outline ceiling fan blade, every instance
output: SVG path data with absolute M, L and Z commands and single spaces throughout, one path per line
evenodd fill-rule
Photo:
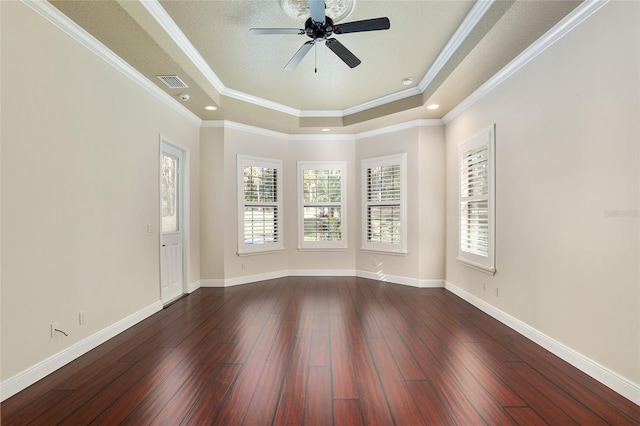
M 381 18 L 377 18 L 358 21 L 349 22 L 336 25 L 333 28 L 333 33 L 337 34 L 341 34 L 359 32 L 369 31 L 386 30 L 390 28 L 390 21 L 386 16 Z
M 305 29 L 288 28 L 253 28 L 249 30 L 249 35 L 273 35 L 288 34 L 305 35 Z
M 288 71 L 295 69 L 296 67 L 301 61 L 308 52 L 313 46 L 316 42 L 312 40 L 303 44 L 300 48 L 287 64 L 284 69 Z
M 327 39 L 325 45 L 330 49 L 351 68 L 358 66 L 361 62 L 358 58 L 341 43 L 336 39 Z
M 325 24 L 325 0 L 309 0 L 309 5 L 310 13 L 312 21 Z

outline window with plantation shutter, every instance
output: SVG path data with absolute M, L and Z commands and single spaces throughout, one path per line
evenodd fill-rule
M 363 202 L 363 240 L 362 249 L 398 253 L 406 253 L 406 218 L 405 197 L 406 171 L 406 153 L 392 156 L 367 159 L 362 161 Z
M 344 161 L 336 162 L 310 162 L 300 161 L 298 165 L 298 194 L 299 204 L 298 249 L 319 250 L 347 249 L 346 232 L 346 166 Z
M 459 251 L 458 260 L 467 265 L 492 274 L 495 273 L 494 200 L 494 162 L 495 128 L 492 126 L 459 146 L 459 203 L 460 207 L 459 226 Z
M 283 243 L 281 223 L 282 219 L 282 192 L 281 187 L 282 161 L 243 156 L 238 156 L 237 166 L 238 172 L 238 194 L 239 228 L 238 255 L 249 254 L 279 250 L 283 250 Z

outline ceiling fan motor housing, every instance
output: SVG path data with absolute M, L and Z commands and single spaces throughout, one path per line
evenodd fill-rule
M 329 37 L 333 32 L 333 21 L 330 17 L 325 17 L 325 23 L 319 22 L 315 22 L 309 17 L 305 23 L 305 31 L 306 35 L 315 40 L 319 39 L 323 39 Z

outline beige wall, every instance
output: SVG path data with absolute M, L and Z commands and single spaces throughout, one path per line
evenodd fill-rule
M 357 185 L 357 177 L 355 163 L 355 141 L 346 139 L 331 140 L 330 138 L 321 138 L 310 140 L 301 139 L 297 141 L 294 136 L 290 142 L 289 154 L 285 163 L 285 192 L 287 196 L 285 207 L 287 216 L 286 227 L 287 234 L 286 245 L 289 255 L 289 269 L 294 270 L 307 270 L 311 271 L 324 270 L 338 271 L 342 270 L 353 271 L 356 253 L 359 248 L 356 231 L 359 215 L 356 211 Z M 347 241 L 348 247 L 346 251 L 298 251 L 298 222 L 299 218 L 297 188 L 297 161 L 346 161 L 347 195 Z
M 444 138 L 442 126 L 415 127 L 358 139 L 356 147 L 358 194 L 356 207 L 358 212 L 357 231 L 357 243 L 360 248 L 362 235 L 361 222 L 361 167 L 360 162 L 364 159 L 403 153 L 407 154 L 407 205 L 408 236 L 407 255 L 395 255 L 380 253 L 358 251 L 356 258 L 356 270 L 417 280 L 444 280 L 444 259 L 443 255 L 444 241 L 444 208 Z
M 224 261 L 225 257 L 224 246 L 225 233 L 227 228 L 225 207 L 229 204 L 225 198 L 224 129 L 219 127 L 215 128 L 203 127 L 200 132 L 201 208 L 201 276 L 205 279 L 224 279 Z M 230 184 L 235 186 L 235 179 Z
M 191 150 L 191 257 L 189 285 L 202 279 L 229 279 L 289 270 L 361 270 L 417 280 L 446 280 L 636 383 L 640 383 L 640 219 L 632 214 L 640 207 L 640 115 L 638 2 L 614 2 L 607 6 L 444 127 L 421 126 L 363 138 L 314 141 L 226 128 L 199 128 L 18 2 L 0 2 L 2 67 L 1 188 L 1 381 L 6 379 L 159 300 L 158 173 L 159 133 Z M 457 264 L 457 144 L 494 122 L 497 127 L 497 274 L 492 277 Z M 337 253 L 298 252 L 296 236 L 297 229 L 296 162 L 300 160 L 346 160 L 349 180 L 349 250 Z M 237 257 L 236 155 L 244 154 L 284 160 L 285 172 L 285 249 L 283 253 Z M 360 159 L 407 152 L 408 156 L 409 255 L 397 256 L 361 252 Z M 52 340 L 49 336 L 49 324 L 57 321 L 70 337 Z M 483 282 L 500 287 L 497 299 L 481 289 Z M 77 314 L 85 311 L 87 324 L 77 326 Z M 630 212 L 627 216 L 607 217 L 609 211 Z M 156 224 L 153 234 L 146 233 L 147 223 Z
M 202 278 L 208 280 L 230 280 L 275 273 L 290 273 L 351 274 L 360 271 L 398 277 L 417 285 L 419 280 L 444 280 L 444 130 L 442 126 L 420 126 L 416 124 L 409 129 L 393 131 L 361 139 L 340 137 L 301 137 L 272 134 L 231 125 L 224 128 L 203 128 L 201 132 L 202 206 Z M 360 164 L 361 159 L 400 153 L 408 153 L 408 182 L 407 201 L 409 229 L 407 255 L 395 255 L 380 253 L 366 253 L 361 251 L 361 187 Z M 237 212 L 236 159 L 239 154 L 283 160 L 284 214 L 283 218 L 284 250 L 278 253 L 237 256 Z M 347 173 L 347 251 L 298 251 L 297 161 L 339 161 L 346 161 Z M 225 163 L 221 167 L 221 155 Z M 224 252 L 224 261 L 219 260 Z
M 418 277 L 422 280 L 443 280 L 445 276 L 445 150 L 445 134 L 443 126 L 424 126 L 419 128 L 419 152 L 418 175 L 419 188 L 417 213 L 419 225 L 418 236 L 419 251 L 420 255 Z
M 271 136 L 230 128 L 226 128 L 224 132 L 224 177 L 225 181 L 224 188 L 225 229 L 224 244 L 224 278 L 226 279 L 288 270 L 288 251 L 292 248 L 285 246 L 285 251 L 272 253 L 246 256 L 238 256 L 238 235 L 237 231 L 238 219 L 236 175 L 237 155 L 247 155 L 278 160 L 282 160 L 284 165 L 288 156 L 289 143 L 286 137 Z M 285 240 L 289 231 L 289 225 L 293 219 L 287 216 L 286 206 L 283 218 L 285 225 Z M 284 200 L 285 206 L 295 194 L 288 193 L 285 188 Z
M 634 382 L 640 383 L 640 264 L 639 234 L 640 180 L 639 171 L 640 63 L 639 2 L 612 2 L 556 43 L 446 126 L 447 152 L 447 227 L 446 276 L 448 281 Z M 460 265 L 457 261 L 457 144 L 496 122 L 496 180 L 497 274 L 492 277 Z M 482 282 L 499 287 L 499 297 L 482 290 Z M 607 217 L 607 211 L 631 211 L 628 217 Z
M 191 150 L 191 262 L 189 269 L 192 282 L 200 279 L 199 248 L 199 125 L 186 119 L 19 2 L 1 2 L 2 100 L 2 159 L 1 170 L 2 222 L 1 379 L 6 379 L 138 311 L 159 301 L 159 134 Z M 49 325 L 55 321 L 70 337 L 51 339 Z M 85 311 L 86 323 L 78 326 L 79 311 Z M 147 233 L 147 224 L 153 224 L 154 233 Z

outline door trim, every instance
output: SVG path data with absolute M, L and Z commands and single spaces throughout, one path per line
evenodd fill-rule
M 182 207 L 181 211 L 182 239 L 182 260 L 183 264 L 182 289 L 182 295 L 189 293 L 190 273 L 189 274 L 190 260 L 190 201 L 191 197 L 190 188 L 190 150 L 161 134 L 159 136 L 158 165 L 162 159 L 163 145 L 167 145 L 182 151 L 182 161 L 181 190 L 183 195 L 181 199 Z M 161 181 L 162 177 L 158 168 L 158 198 L 157 202 L 158 214 L 158 251 L 159 289 L 160 300 L 162 300 L 161 254 L 162 234 L 162 213 L 159 208 L 161 196 Z

